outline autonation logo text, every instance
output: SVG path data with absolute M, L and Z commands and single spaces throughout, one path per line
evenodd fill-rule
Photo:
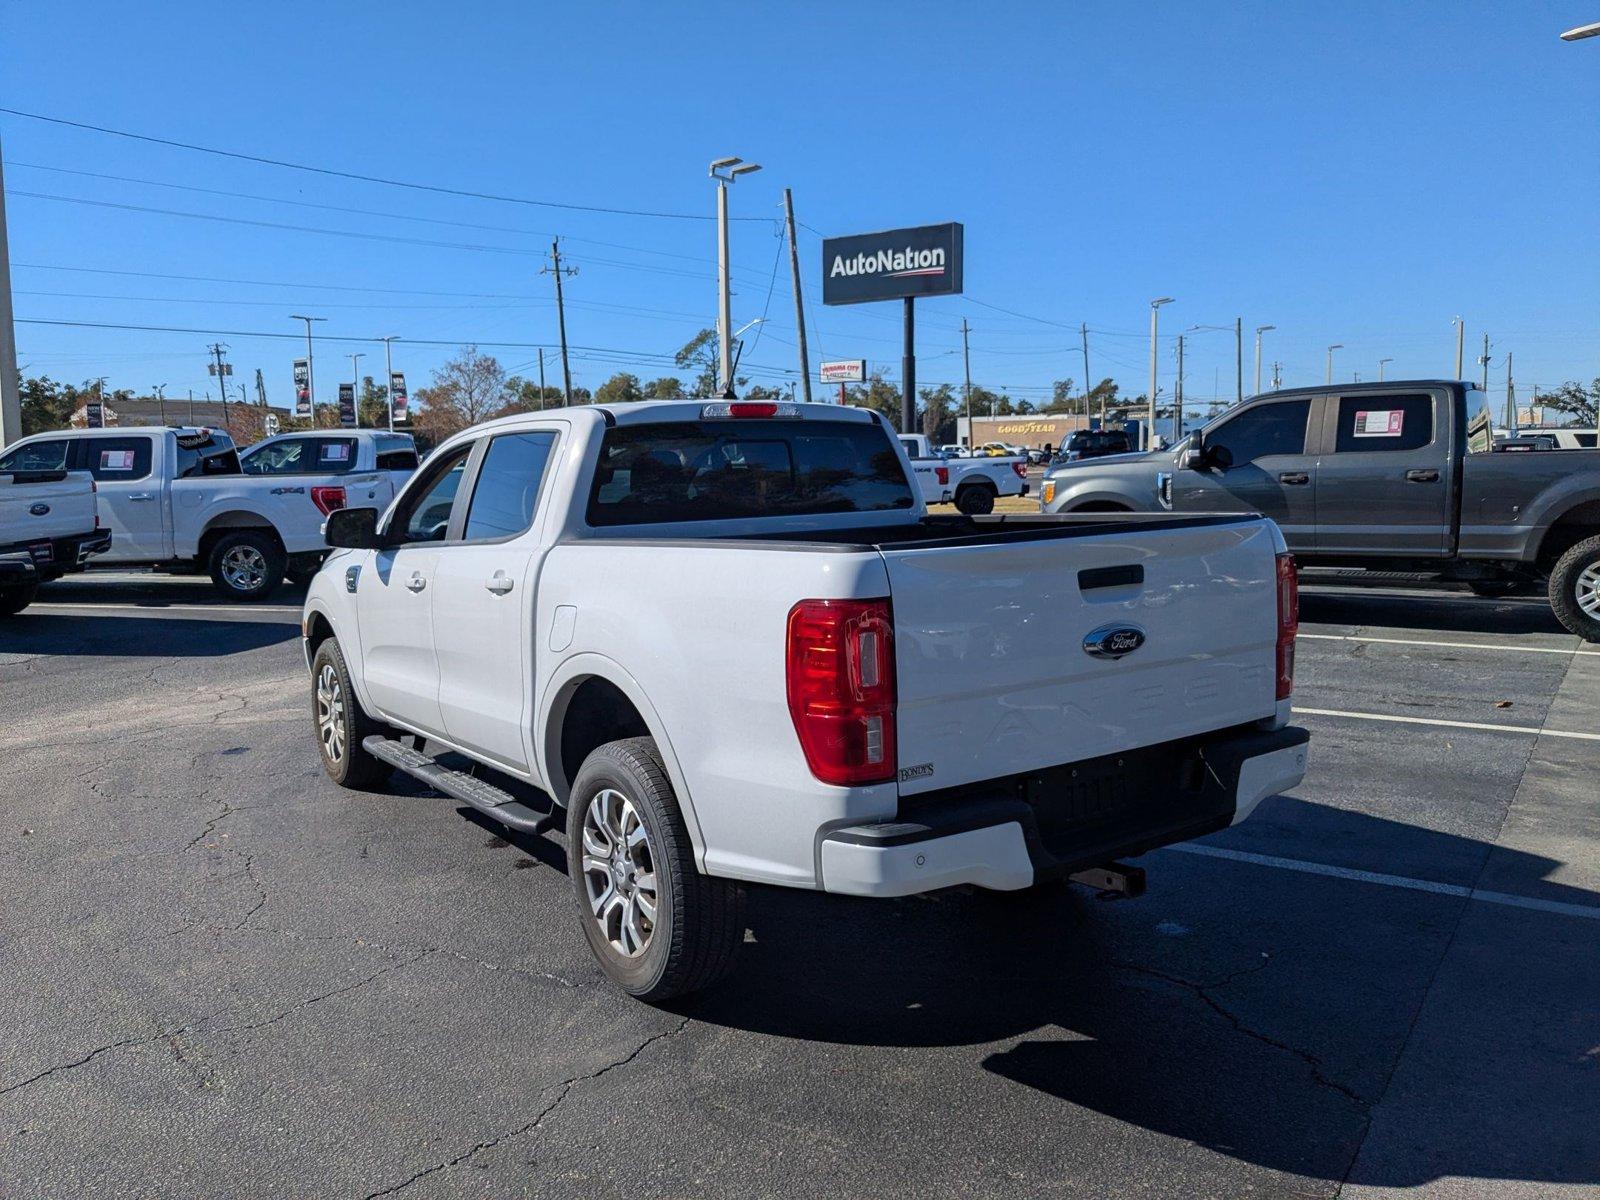
M 835 255 L 830 270 L 830 277 L 873 275 L 884 275 L 895 277 L 941 275 L 945 270 L 946 255 L 943 247 L 919 250 L 908 247 L 902 250 L 881 250 L 874 253 L 858 253 L 852 258 Z

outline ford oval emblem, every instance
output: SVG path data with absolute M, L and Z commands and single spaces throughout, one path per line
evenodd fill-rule
M 37 502 L 32 504 L 29 510 L 30 514 L 36 516 L 43 516 L 48 514 L 51 510 L 49 504 L 42 502 Z
M 1083 648 L 1086 653 L 1094 657 L 1106 659 L 1119 659 L 1139 649 L 1145 643 L 1145 633 L 1137 627 L 1124 625 L 1106 625 L 1091 632 L 1084 637 Z

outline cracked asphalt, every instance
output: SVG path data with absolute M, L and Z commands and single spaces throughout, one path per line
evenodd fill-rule
M 1511 725 L 1504 732 L 1311 715 L 1312 769 L 1302 786 L 1197 848 L 1146 855 L 1150 892 L 1135 902 L 1072 890 L 1028 897 L 963 892 L 884 903 L 757 889 L 738 973 L 719 989 L 665 1011 L 633 1003 L 604 983 L 577 927 L 558 840 L 514 837 L 407 780 L 375 793 L 340 792 L 323 777 L 312 741 L 294 592 L 254 612 L 218 605 L 199 581 L 91 574 L 60 582 L 0 635 L 0 1196 L 877 1196 L 1600 1195 L 1600 741 L 1551 736 L 1600 728 L 1600 665 L 1533 600 L 1484 601 L 1445 591 L 1306 589 L 1297 702 L 1332 712 Z

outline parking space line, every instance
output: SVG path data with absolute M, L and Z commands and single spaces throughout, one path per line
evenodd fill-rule
M 1600 657 L 1600 650 L 1475 643 L 1379 637 L 1360 635 L 1340 635 L 1318 634 L 1300 632 L 1298 638 L 1308 640 L 1330 640 L 1400 645 L 1495 651 L 1507 651 Z
M 1529 909 L 1600 921 L 1600 908 L 1519 896 L 1456 885 L 1236 850 L 1194 843 L 1178 843 L 1164 848 L 1172 851 L 1348 880 L 1464 898 L 1503 906 Z
M 268 605 L 232 606 L 181 603 L 150 605 L 124 604 L 79 604 L 64 602 L 45 602 L 31 604 L 28 611 L 47 611 L 67 613 L 138 612 L 142 613 L 193 612 L 224 614 L 299 614 L 302 610 L 297 606 Z
M 1551 730 L 1533 726 L 1510 725 L 1386 714 L 1369 713 L 1296 706 L 1292 711 L 1297 714 L 1458 728 L 1485 731 L 1518 733 L 1528 735 L 1594 741 L 1600 741 L 1600 734 L 1592 733 Z

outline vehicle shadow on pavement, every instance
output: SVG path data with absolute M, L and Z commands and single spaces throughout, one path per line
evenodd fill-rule
M 1593 1086 L 1600 974 L 1590 963 L 1536 1001 L 1528 998 L 1600 925 L 1567 917 L 1477 904 L 1463 917 L 1464 899 L 1168 854 L 1149 860 L 1154 894 L 1136 902 L 1108 901 L 1067 886 L 1013 894 L 952 892 L 888 903 L 754 888 L 748 941 L 734 978 L 681 1009 L 696 1020 L 785 1038 L 874 1047 L 972 1048 L 972 1059 L 907 1059 L 941 1067 L 935 1090 L 955 1087 L 985 1107 L 996 1076 L 1066 1103 L 1005 1110 L 1029 1114 L 1028 1138 L 1061 1138 L 1104 1129 L 1071 1105 L 1276 1172 L 1406 1188 L 1443 1177 L 1600 1184 L 1600 1160 L 1593 1152 L 1600 1115 L 1600 1089 Z M 1407 1111 L 1408 1153 L 1367 1155 L 1352 1173 L 1382 1097 L 1386 1114 L 1400 1088 L 1389 1085 L 1455 934 L 1475 914 L 1503 932 L 1477 965 L 1502 975 L 1520 948 L 1537 963 L 1517 987 L 1481 1000 L 1488 1011 L 1415 1104 L 1445 1109 L 1414 1131 Z M 1330 813 L 1327 824 L 1345 836 L 1380 841 L 1388 836 L 1489 845 L 1353 813 Z M 1551 884 L 1543 897 L 1593 905 L 1594 894 Z M 1557 864 L 1521 854 L 1519 878 L 1541 877 Z M 928 1102 L 916 1066 L 908 1065 L 907 1103 Z M 1454 1104 L 1475 1112 L 1470 1129 L 1497 1128 L 1500 1136 L 1465 1135 Z M 1174 937 L 1172 913 L 1208 932 Z M 1481 993 L 1465 987 L 1451 1003 L 1471 1006 Z
M 212 658 L 244 653 L 300 638 L 298 615 L 290 613 L 281 621 L 238 622 L 224 619 L 164 618 L 156 616 L 62 615 L 26 612 L 19 617 L 0 625 L 0 666 L 11 653 L 27 657 L 84 656 L 184 658 Z
M 1376 591 L 1369 595 L 1351 591 L 1325 592 L 1306 586 L 1300 591 L 1300 617 L 1302 624 L 1338 626 L 1377 626 L 1393 629 L 1425 630 L 1432 634 L 1455 632 L 1510 635 L 1517 634 L 1548 634 L 1565 637 L 1573 636 L 1558 622 L 1546 599 L 1538 598 L 1489 599 L 1467 594 L 1442 593 L 1437 596 L 1402 596 Z

